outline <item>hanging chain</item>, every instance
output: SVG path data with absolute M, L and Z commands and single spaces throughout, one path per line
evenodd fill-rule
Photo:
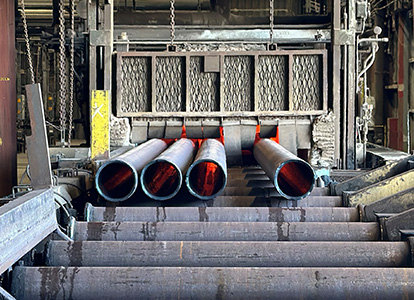
M 70 41 L 70 59 L 69 82 L 69 113 L 68 136 L 68 146 L 71 147 L 72 129 L 73 113 L 74 91 L 74 65 L 75 63 L 74 58 L 75 44 L 74 46 L 75 32 L 75 21 L 74 17 L 75 11 L 75 0 L 71 0 L 70 3 L 71 30 Z
M 175 5 L 175 0 L 170 0 L 170 24 L 171 28 L 170 30 L 171 46 L 175 45 L 174 44 L 175 36 L 175 10 L 174 3 Z
M 270 0 L 270 44 L 273 44 L 274 26 L 274 0 Z
M 65 43 L 65 29 L 64 6 L 64 0 L 60 0 L 59 3 L 59 87 L 60 109 L 60 120 L 61 142 L 61 146 L 65 146 L 65 135 L 66 113 L 66 69 Z
M 22 19 L 24 34 L 25 43 L 26 47 L 26 52 L 29 68 L 30 83 L 34 85 L 35 81 L 34 71 L 31 53 L 30 48 L 30 43 L 28 31 L 27 20 L 26 21 L 25 5 L 24 0 L 21 0 L 20 3 L 21 9 L 20 11 Z

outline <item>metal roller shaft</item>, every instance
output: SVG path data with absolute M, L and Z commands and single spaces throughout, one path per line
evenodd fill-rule
M 46 262 L 48 266 L 86 266 L 95 267 L 99 266 L 128 267 L 218 267 L 222 266 L 231 267 L 392 267 L 409 266 L 410 248 L 408 242 L 285 242 L 281 241 L 265 242 L 240 242 L 194 241 L 144 241 L 138 242 L 126 241 L 122 242 L 100 241 L 73 242 L 61 241 L 51 241 L 48 245 L 48 257 Z
M 380 233 L 378 223 L 358 222 L 77 222 L 72 225 L 71 236 L 75 241 L 374 241 L 378 239 Z
M 146 195 L 155 200 L 169 200 L 177 194 L 181 187 L 183 179 L 183 175 L 187 170 L 193 159 L 195 150 L 195 145 L 190 139 L 180 139 L 172 145 L 169 149 L 147 164 L 143 170 L 140 178 L 143 191 Z
M 95 180 L 97 191 L 106 199 L 110 201 L 117 202 L 126 200 L 132 196 L 138 187 L 139 179 L 138 174 L 147 163 L 156 157 L 167 148 L 167 143 L 159 139 L 152 139 L 129 151 L 113 159 L 109 160 L 100 167 L 96 175 Z
M 133 298 L 146 299 L 169 299 L 173 298 L 186 299 L 316 299 L 322 300 L 347 299 L 414 299 L 414 268 L 271 268 L 265 267 L 261 268 L 203 267 L 192 268 L 186 267 L 172 267 L 168 268 L 154 267 L 25 267 L 19 266 L 13 270 L 12 293 L 18 300 L 31 299 L 48 299 L 52 294 L 54 299 L 98 299 L 103 300 L 116 299 L 120 300 Z
M 220 141 L 213 139 L 207 139 L 202 144 L 198 152 L 194 162 L 189 168 L 186 175 L 186 184 L 191 194 L 203 200 L 206 200 L 214 198 L 223 192 L 225 188 L 227 180 L 227 172 L 226 155 L 224 146 Z
M 88 203 L 85 212 L 87 221 L 92 222 L 100 221 L 121 222 L 183 222 L 187 221 L 194 222 L 279 222 L 281 221 L 288 222 L 359 222 L 359 210 L 355 207 L 284 207 L 286 208 L 278 207 L 95 207 Z
M 287 150 L 275 142 L 269 139 L 262 139 L 254 145 L 254 157 L 271 180 L 279 193 L 286 198 L 294 200 L 299 200 L 309 195 L 313 188 L 315 179 L 315 175 L 313 170 L 309 164 L 303 160 L 297 157 Z
M 250 196 L 217 196 L 211 205 L 217 207 L 255 207 L 259 206 L 282 207 L 338 207 L 342 206 L 342 197 L 338 196 L 308 196 L 299 202 L 295 200 L 291 200 L 285 199 L 281 197 L 272 197 Z

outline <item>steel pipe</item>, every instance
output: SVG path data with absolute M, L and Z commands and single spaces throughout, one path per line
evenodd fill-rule
M 315 176 L 314 171 L 308 163 L 297 157 L 277 143 L 269 139 L 261 139 L 254 145 L 254 156 L 256 160 L 260 165 L 271 180 L 279 193 L 287 199 L 298 200 L 303 198 L 310 194 L 314 186 Z
M 354 207 L 283 207 L 101 207 L 93 206 L 88 203 L 85 210 L 85 217 L 88 222 L 104 221 L 119 222 L 183 222 L 187 221 L 194 222 L 275 222 L 281 221 L 286 222 L 356 222 L 360 221 L 358 208 Z
M 234 299 L 317 299 L 322 300 L 351 299 L 355 300 L 378 299 L 414 299 L 414 268 L 323 268 L 319 267 L 309 268 L 269 268 L 195 267 L 78 267 L 26 267 L 18 266 L 13 270 L 12 287 L 12 294 L 19 300 L 49 299 L 52 295 L 54 299 L 98 299 L 103 300 L 116 299 L 120 300 L 133 298 L 148 299 Z
M 152 241 L 126 241 L 122 242 L 110 241 L 96 241 L 76 242 L 58 241 L 48 242 L 46 266 L 85 266 L 96 267 L 100 266 L 127 267 L 223 267 L 361 267 L 393 267 L 410 266 L 410 247 L 408 242 L 326 242 L 286 242 L 282 241 L 262 242 L 253 242 L 185 241 Z M 178 252 L 180 259 L 177 260 Z
M 207 139 L 202 144 L 193 163 L 189 168 L 186 175 L 186 185 L 190 193 L 199 199 L 206 200 L 212 199 L 221 194 L 225 190 L 227 179 L 227 173 L 226 154 L 224 146 L 220 141 L 213 139 Z
M 245 196 L 217 196 L 212 203 L 208 206 L 223 207 L 262 207 L 264 206 L 279 207 L 338 207 L 343 206 L 342 201 L 342 197 L 338 196 L 308 196 L 299 202 L 295 200 L 289 200 L 282 197 Z
M 177 194 L 181 187 L 183 179 L 183 173 L 185 173 L 193 160 L 195 149 L 195 144 L 189 139 L 180 139 L 172 145 L 169 149 L 147 164 L 143 170 L 140 177 L 142 189 L 147 196 L 155 200 L 159 200 L 161 201 L 170 199 Z
M 71 237 L 76 241 L 377 241 L 381 235 L 378 223 L 373 222 L 281 222 L 274 222 L 74 222 L 71 227 Z
M 96 187 L 99 194 L 109 201 L 118 202 L 126 200 L 134 194 L 138 186 L 139 180 L 139 176 L 138 174 L 144 166 L 167 148 L 167 143 L 159 139 L 152 139 L 129 151 L 114 158 L 109 160 L 100 167 L 95 178 Z

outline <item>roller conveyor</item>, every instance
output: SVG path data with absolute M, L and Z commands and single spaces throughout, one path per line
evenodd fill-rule
M 353 299 L 396 299 L 414 295 L 414 276 L 411 258 L 412 243 L 408 241 L 390 242 L 381 241 L 381 230 L 379 222 L 362 222 L 364 212 L 358 207 L 342 207 L 342 196 L 330 196 L 328 188 L 314 188 L 310 195 L 300 200 L 290 200 L 279 197 L 261 183 L 270 181 L 256 176 L 264 176 L 259 168 L 228 168 L 229 182 L 236 182 L 235 186 L 226 186 L 224 194 L 207 201 L 197 200 L 180 193 L 169 202 L 157 202 L 141 197 L 135 198 L 133 207 L 120 204 L 101 206 L 87 204 L 85 211 L 85 221 L 74 221 L 71 228 L 73 242 L 54 240 L 48 242 L 44 266 L 16 267 L 13 276 L 13 290 L 18 299 L 44 299 L 48 294 L 57 299 L 210 299 L 344 299 L 344 295 Z

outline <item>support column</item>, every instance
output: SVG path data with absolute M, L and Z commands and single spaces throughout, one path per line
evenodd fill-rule
M 0 70 L 0 197 L 10 194 L 12 187 L 16 184 L 17 170 L 17 155 L 16 132 L 16 95 L 15 62 L 15 16 L 14 1 L 6 0 L 0 0 L 0 55 L 2 63 Z
M 407 131 L 408 128 L 407 121 L 409 102 L 409 72 L 408 74 L 409 66 L 409 35 L 407 23 L 405 21 L 409 18 L 400 13 L 398 17 L 398 29 L 397 33 L 398 35 L 397 58 L 396 63 L 397 67 L 398 107 L 398 144 L 397 149 L 403 151 L 407 151 L 408 146 L 407 145 L 408 138 Z
M 341 47 L 336 41 L 335 36 L 340 29 L 341 17 L 341 6 L 340 0 L 333 0 L 332 3 L 332 38 L 332 59 L 332 89 L 333 111 L 336 118 L 335 121 L 335 147 L 334 158 L 338 168 L 341 168 L 339 161 L 341 151 L 341 128 L 340 124 L 341 120 L 341 74 Z
M 343 100 L 346 101 L 347 105 L 347 135 L 347 155 L 346 169 L 355 169 L 355 150 L 356 146 L 355 123 L 356 97 L 356 53 L 357 49 L 355 44 L 347 45 L 347 70 L 348 74 L 347 85 L 347 98 Z M 350 0 L 348 2 L 348 29 L 356 29 L 356 1 Z
M 100 107 L 94 107 L 96 104 L 94 96 L 99 95 L 104 95 L 105 100 L 109 106 L 106 115 L 100 115 L 106 120 L 101 120 L 105 124 L 109 124 L 109 119 L 112 112 L 111 104 L 112 92 L 112 65 L 113 43 L 113 0 L 105 0 L 102 7 L 97 0 L 93 0 L 88 2 L 88 18 L 89 40 L 89 87 L 91 118 L 91 125 L 95 124 L 93 118 L 99 113 Z M 109 125 L 106 130 L 101 127 L 91 126 L 91 146 L 96 150 L 92 150 L 92 159 L 105 159 L 109 158 L 109 135 Z M 103 19 L 98 16 L 103 13 Z M 99 144 L 99 148 L 94 146 Z M 100 91 L 104 91 L 102 94 Z

